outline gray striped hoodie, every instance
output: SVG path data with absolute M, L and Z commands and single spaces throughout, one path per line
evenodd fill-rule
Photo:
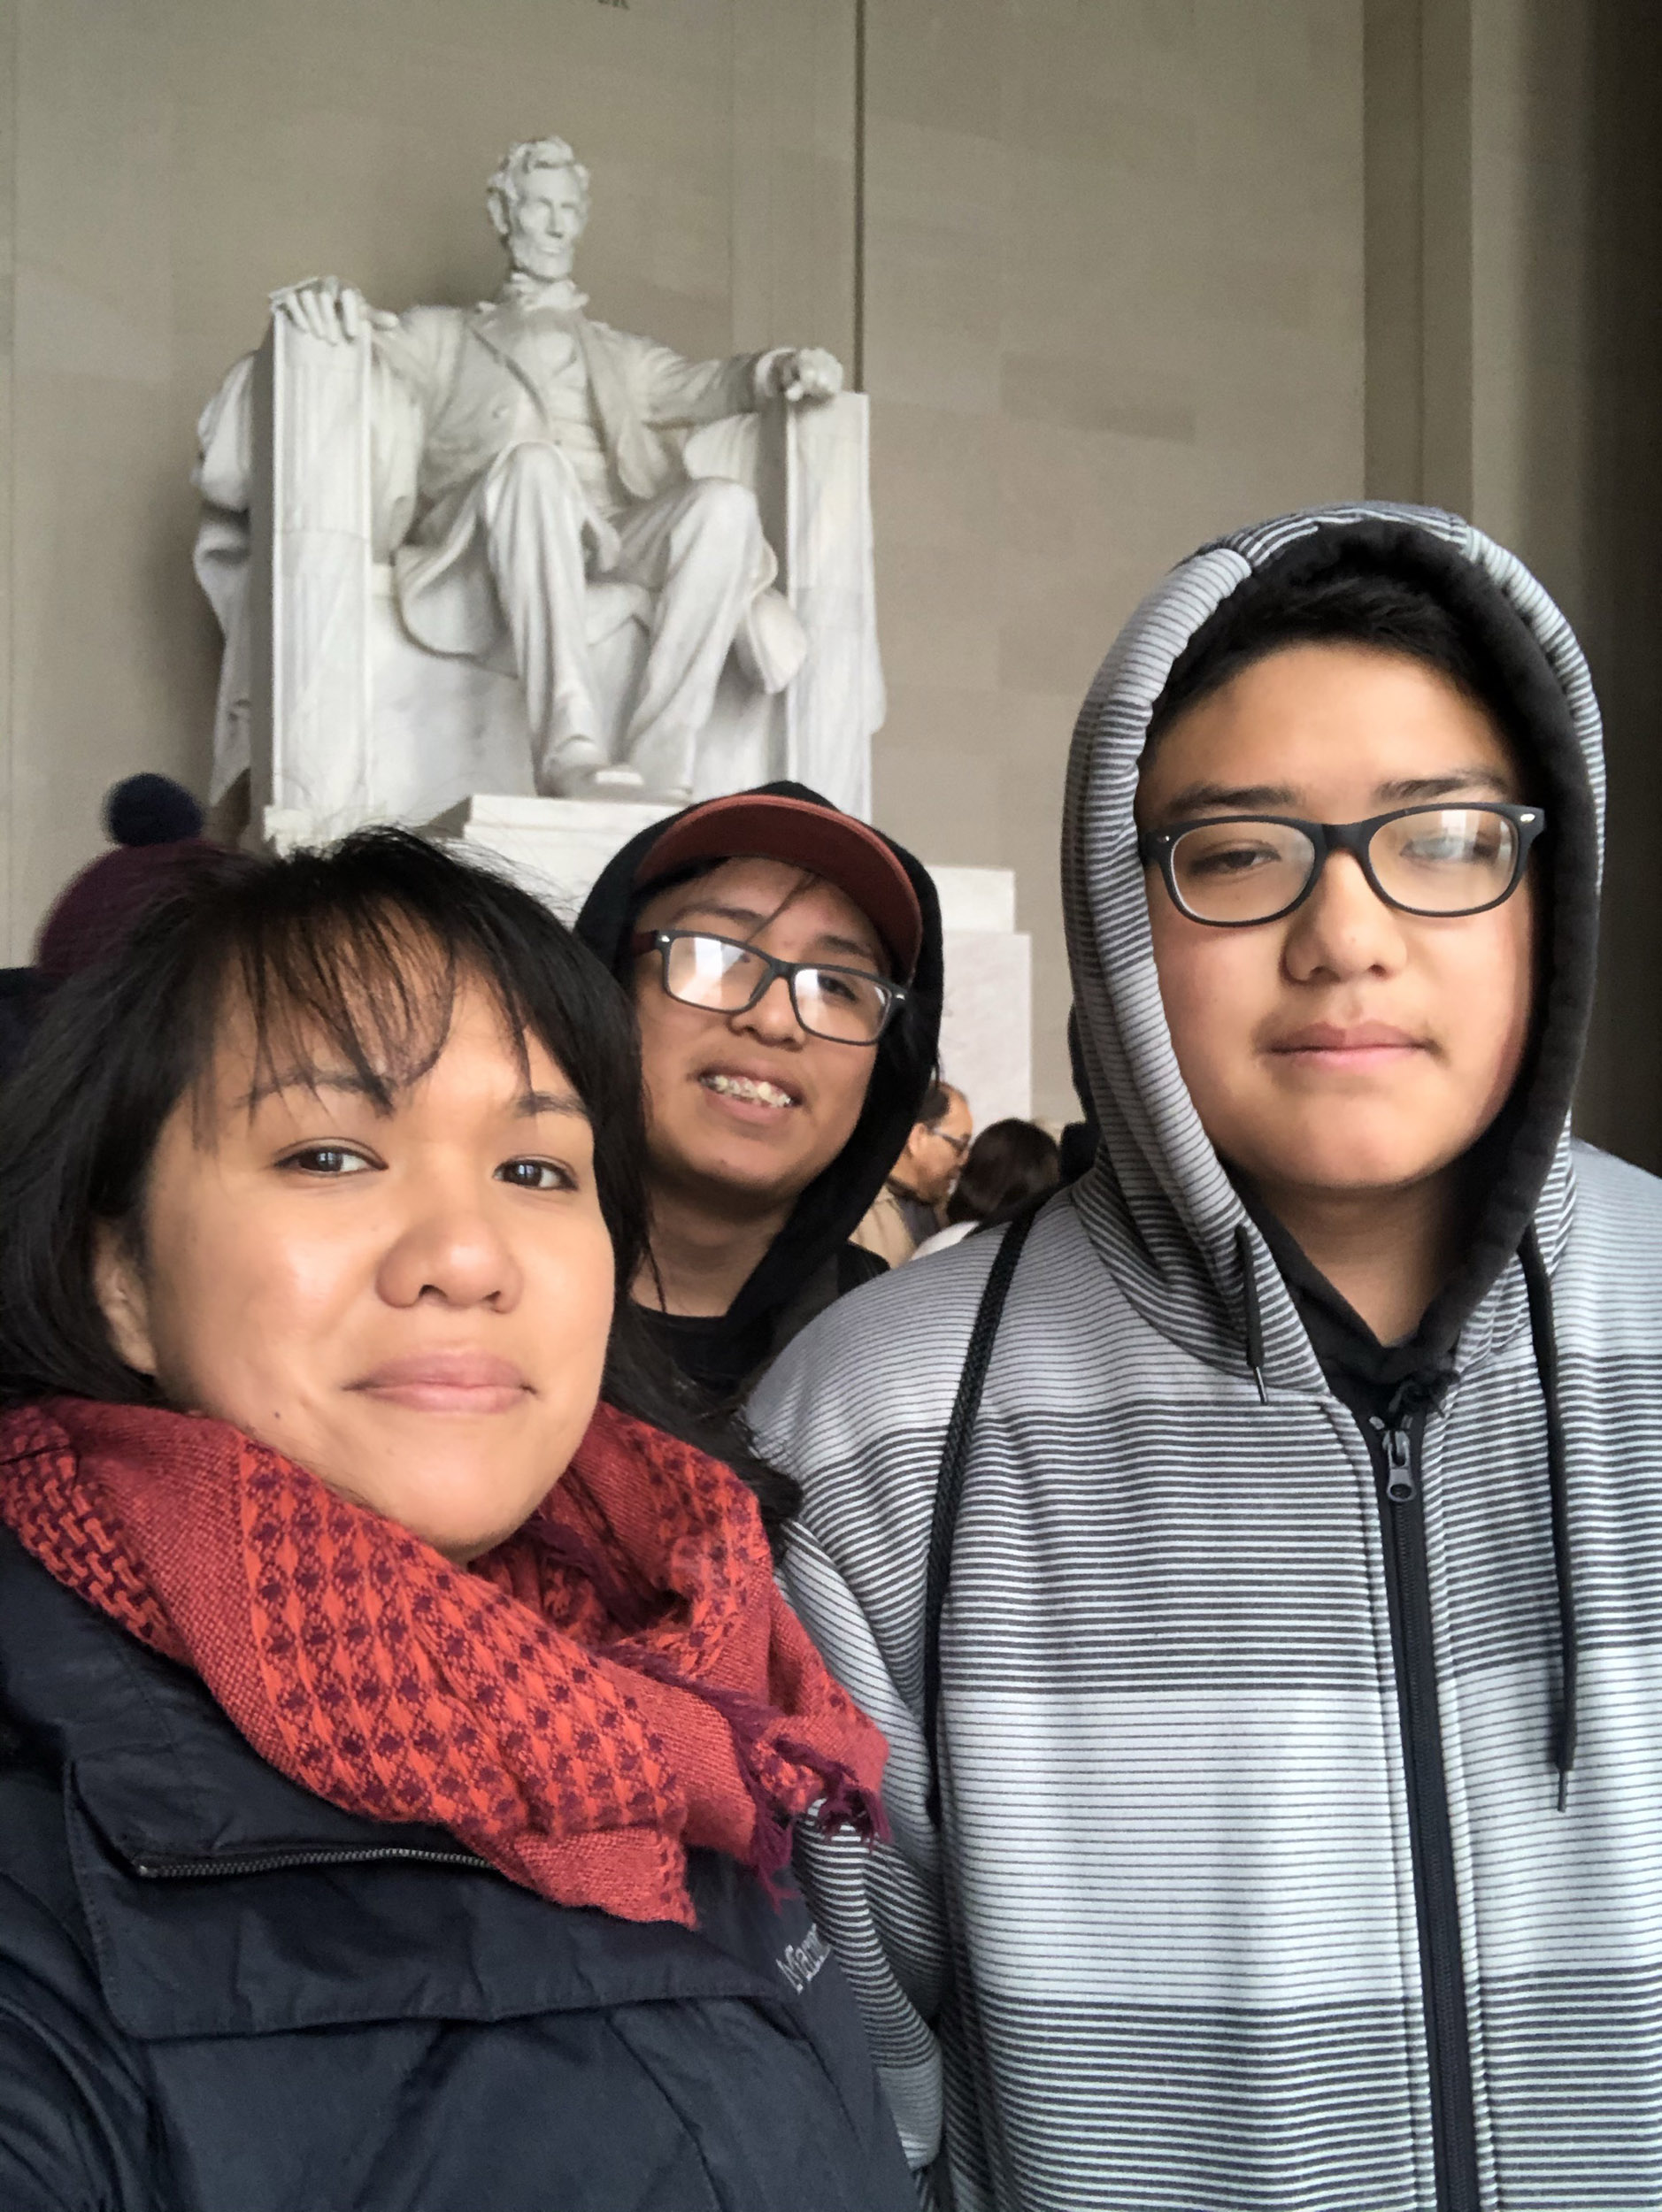
M 1597 712 L 1581 657 L 1564 620 L 1522 565 L 1462 522 L 1423 511 L 1350 509 L 1291 518 L 1203 550 L 1168 577 L 1127 626 L 1080 715 L 1070 774 L 1063 871 L 1075 1000 L 1105 1145 L 1094 1171 L 1042 1213 L 1018 1267 L 973 1435 L 941 1643 L 941 1832 L 928 1818 L 922 1709 L 924 1565 L 943 1440 L 996 1233 L 880 1281 L 830 1310 L 777 1363 L 753 1408 L 763 1445 L 804 1482 L 807 1502 L 787 1567 L 791 1595 L 839 1674 L 890 1737 L 890 1847 L 827 1843 L 804 1872 L 857 1990 L 912 2162 L 958 2212 L 1462 2212 L 1662 2207 L 1662 1185 L 1569 1139 L 1566 1110 L 1586 1012 L 1601 768 Z M 1450 1328 L 1454 1383 L 1413 1437 L 1414 1497 L 1392 1507 L 1358 1422 L 1329 1387 L 1285 1282 L 1201 1129 L 1173 1058 L 1153 966 L 1131 806 L 1149 712 L 1178 653 L 1214 606 L 1257 571 L 1347 531 L 1393 537 L 1513 637 L 1551 818 L 1545 1026 Z

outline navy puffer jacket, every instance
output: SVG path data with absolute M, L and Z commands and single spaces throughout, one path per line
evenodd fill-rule
M 798 1899 L 777 1909 L 751 1876 L 714 1854 L 694 1855 L 697 1932 L 555 1906 L 505 1881 L 442 1831 L 379 1825 L 340 1812 L 269 1769 L 238 1737 L 192 1674 L 158 1657 L 59 1586 L 0 1531 L 0 2207 L 7 2212 L 915 2212 L 916 2201 L 845 1985 Z

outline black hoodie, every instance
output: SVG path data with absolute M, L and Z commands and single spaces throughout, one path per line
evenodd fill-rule
M 800 1194 L 789 1218 L 724 1317 L 697 1319 L 649 1312 L 649 1322 L 679 1367 L 703 1386 L 724 1396 L 739 1393 L 799 1329 L 843 1292 L 882 1270 L 849 1240 L 904 1148 L 936 1065 L 943 992 L 943 944 L 938 899 L 928 872 L 907 850 L 885 837 L 916 893 L 923 923 L 922 944 L 905 1002 L 880 1041 L 863 1111 L 844 1148 Z M 662 886 L 637 893 L 635 881 L 646 855 L 678 817 L 670 817 L 636 835 L 613 856 L 589 895 L 575 925 L 578 935 L 627 986 L 634 972 L 630 943 L 639 907 Z M 790 780 L 758 787 L 765 794 L 836 810 L 819 794 Z

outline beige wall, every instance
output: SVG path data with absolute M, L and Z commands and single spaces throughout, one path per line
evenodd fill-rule
M 1583 1133 L 1653 1169 L 1662 1168 L 1662 913 L 1656 854 L 1662 827 L 1662 629 L 1655 615 L 1662 545 L 1662 12 L 1653 0 L 1366 0 L 1368 490 L 1456 506 L 1530 562 L 1581 633 L 1605 715 L 1611 806 L 1600 995 L 1577 1117 Z
M 12 624 L 0 633 L 5 927 L 18 959 L 57 886 L 97 847 L 96 803 L 111 779 L 142 765 L 204 780 L 216 638 L 189 572 L 193 419 L 227 364 L 258 338 L 268 290 L 304 274 L 333 270 L 385 303 L 473 300 L 495 286 L 499 264 L 481 207 L 481 181 L 509 140 L 553 127 L 571 136 L 596 173 L 596 211 L 581 274 L 599 313 L 696 351 L 792 340 L 855 345 L 856 0 L 0 0 L 0 227 L 18 262 L 14 350 L 0 357 L 0 456 L 11 511 L 0 549 Z M 1070 1111 L 1060 1027 L 1068 999 L 1054 885 L 1061 775 L 1073 710 L 1112 632 L 1152 579 L 1205 535 L 1255 516 L 1362 488 L 1362 0 L 866 0 L 864 360 L 873 406 L 881 618 L 893 704 L 876 756 L 880 817 L 935 861 L 1015 866 L 1037 957 L 1037 1110 Z
M 1063 1119 L 1073 1111 L 1061 1034 L 1069 999 L 1058 897 L 1058 826 L 1066 748 L 1078 704 L 1117 627 L 1162 571 L 1204 539 L 1235 524 L 1362 488 L 1361 12 L 1343 0 L 871 0 L 868 35 L 866 365 L 873 407 L 881 610 L 891 711 L 877 757 L 877 805 L 887 825 L 932 857 L 1019 869 L 1019 920 L 1035 938 L 1035 1110 Z

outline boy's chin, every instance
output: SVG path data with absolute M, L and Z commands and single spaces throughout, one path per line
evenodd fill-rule
M 1400 1128 L 1374 1129 L 1362 1126 L 1310 1133 L 1290 1129 L 1277 1133 L 1279 1140 L 1262 1148 L 1249 1172 L 1266 1187 L 1338 1197 L 1391 1196 L 1435 1179 L 1466 1147 L 1462 1143 L 1450 1144 L 1441 1133 L 1406 1141 Z

